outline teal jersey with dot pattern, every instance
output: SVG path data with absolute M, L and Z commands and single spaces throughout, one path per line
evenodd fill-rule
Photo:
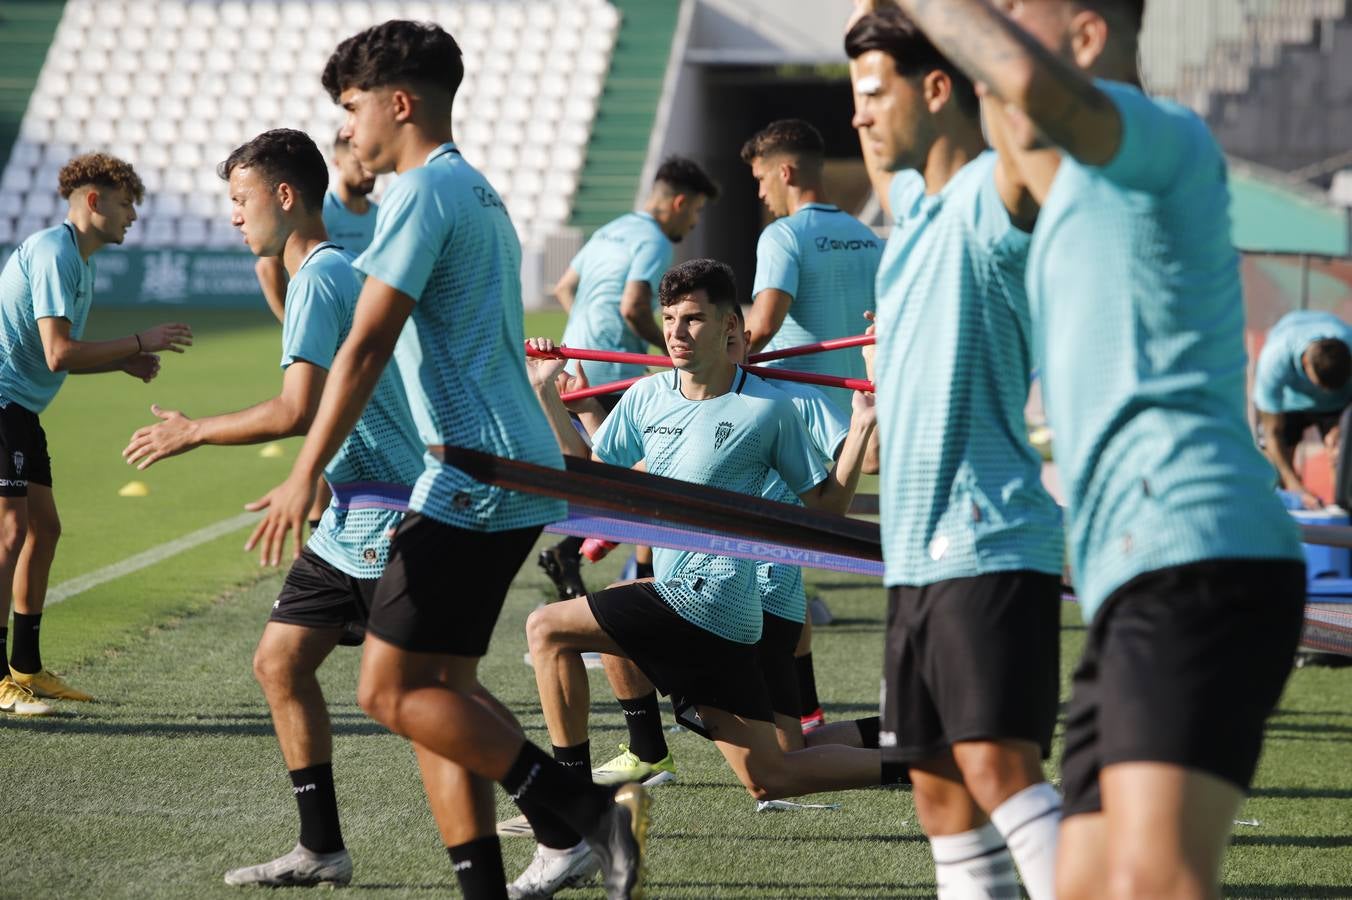
M 621 314 L 621 298 L 629 282 L 645 282 L 651 290 L 651 303 L 656 307 L 660 282 L 671 262 L 674 247 L 653 216 L 645 212 L 626 214 L 598 229 L 574 258 L 570 266 L 580 278 L 563 337 L 563 345 L 576 348 L 639 353 L 647 352 L 647 341 L 634 332 Z M 587 361 L 583 369 L 592 386 L 642 375 L 647 369 L 638 365 Z M 568 371 L 576 374 L 578 361 L 569 361 Z
M 383 197 L 371 246 L 355 261 L 355 268 L 412 298 L 416 304 L 394 353 L 422 444 L 456 446 L 562 470 L 562 456 L 527 377 L 525 366 L 519 240 L 501 198 L 484 177 L 448 142 L 430 153 L 424 165 L 402 173 Z M 491 532 L 526 528 L 559 520 L 567 514 L 565 502 L 483 484 L 427 453 L 409 508 L 446 524 L 469 530 Z
M 1053 431 L 1056 461 L 1067 496 L 1071 560 L 1083 614 L 1088 620 L 1115 590 L 1139 574 L 1205 560 L 1235 558 L 1301 560 L 1297 528 L 1275 494 L 1273 469 L 1257 450 L 1245 416 L 1246 348 L 1238 255 L 1231 242 L 1226 160 L 1200 117 L 1180 105 L 1152 98 L 1126 84 L 1099 82 L 1122 118 L 1122 144 L 1105 167 L 1089 167 L 1064 158 L 1037 222 L 1028 265 L 1029 295 L 1042 353 L 1044 399 Z
M 875 280 L 882 251 L 882 241 L 862 222 L 831 204 L 811 203 L 765 227 L 759 239 L 753 297 L 768 289 L 776 289 L 794 297 L 782 325 L 765 347 L 768 351 L 861 334 L 869 325 L 863 314 L 874 309 Z M 861 379 L 867 377 L 860 352 L 851 348 L 766 362 L 767 366 Z M 825 388 L 828 395 L 847 416 L 851 406 L 851 392 L 840 388 Z
M 791 399 L 756 376 L 737 370 L 729 393 L 699 401 L 688 400 L 682 395 L 676 370 L 645 378 L 629 389 L 594 436 L 593 452 L 604 462 L 630 468 L 642 459 L 653 474 L 759 497 L 772 469 L 796 495 L 808 492 L 828 475 Z M 703 553 L 654 548 L 655 588 L 664 601 L 688 621 L 725 639 L 750 645 L 760 639 L 763 613 L 757 585 L 757 562 Z
M 1305 373 L 1302 358 L 1309 345 L 1322 339 L 1335 339 L 1352 346 L 1352 326 L 1331 313 L 1309 310 L 1290 312 L 1282 317 L 1269 332 L 1258 359 L 1253 388 L 1253 401 L 1259 410 L 1274 414 L 1298 412 L 1337 412 L 1352 404 L 1352 380 L 1339 390 L 1326 390 L 1316 385 Z
M 1031 324 L 1024 282 L 1029 236 L 1014 226 L 995 185 L 995 154 L 987 151 L 961 168 L 938 194 L 926 195 L 924 180 L 915 172 L 898 173 L 889 192 L 894 223 L 878 276 L 876 379 L 881 461 L 881 516 L 886 586 L 921 586 L 951 579 L 1019 569 L 1059 574 L 1064 560 L 1060 512 L 1041 482 L 1041 459 L 1028 441 L 1024 415 L 1032 368 Z
M 337 569 L 355 578 L 372 579 L 380 577 L 388 557 L 389 531 L 397 526 L 407 506 L 409 491 L 423 470 L 423 456 L 396 366 L 390 365 L 382 375 L 357 424 L 325 468 L 324 475 L 335 495 L 307 544 L 308 548 Z M 287 285 L 281 367 L 300 361 L 328 370 L 338 350 L 351 329 L 355 307 L 361 288 L 361 277 L 352 267 L 352 254 L 328 242 L 315 247 Z
M 777 380 L 772 386 L 788 396 L 806 426 L 813 447 L 820 456 L 823 466 L 830 469 L 849 431 L 849 418 L 843 415 L 835 402 L 820 389 L 810 385 Z M 806 601 L 801 568 L 781 563 L 762 562 L 757 565 L 757 582 L 764 611 L 790 621 L 803 621 L 806 613 Z M 772 471 L 762 491 L 763 498 L 802 506 L 799 496 L 789 489 L 777 472 Z
M 322 216 L 329 239 L 337 245 L 355 256 L 365 251 L 371 241 L 374 234 L 378 211 L 378 205 L 371 201 L 366 214 L 358 214 L 350 210 L 342 201 L 335 190 L 331 189 L 325 193 L 322 209 Z
M 81 339 L 93 297 L 94 266 L 80 255 L 73 224 L 67 222 L 32 234 L 13 251 L 0 274 L 0 407 L 13 402 L 35 414 L 43 412 L 58 392 L 68 372 L 52 372 L 48 366 L 38 326 L 40 318 L 57 317 L 69 320 L 71 338 Z

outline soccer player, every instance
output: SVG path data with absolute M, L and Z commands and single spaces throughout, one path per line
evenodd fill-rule
M 332 165 L 338 177 L 326 190 L 323 201 L 323 221 L 330 241 L 355 256 L 363 252 L 369 245 L 374 234 L 378 205 L 368 199 L 375 186 L 375 176 L 364 168 L 353 153 L 347 141 L 339 131 L 333 143 Z M 261 257 L 256 264 L 256 274 L 266 302 L 279 321 L 285 322 L 285 299 L 288 273 L 281 259 L 276 257 Z
M 299 810 L 301 834 L 293 851 L 273 861 L 227 872 L 227 884 L 270 886 L 348 883 L 353 865 L 342 837 L 334 786 L 330 721 L 316 671 L 338 644 L 360 645 L 371 600 L 389 550 L 388 532 L 399 524 L 411 487 L 423 471 L 423 453 L 396 367 L 390 365 L 381 377 L 357 425 L 323 472 L 337 494 L 282 587 L 254 656 L 254 673 L 266 695 Z M 229 186 L 233 222 L 256 257 L 281 259 L 287 274 L 281 362 L 284 372 L 281 394 L 244 410 L 197 419 L 152 406 L 160 422 L 136 431 L 122 455 L 140 469 L 203 445 L 251 445 L 305 433 L 313 420 L 332 361 L 351 326 L 362 279 L 351 266 L 353 256 L 329 240 L 322 212 L 328 176 L 322 153 L 305 133 L 281 128 L 264 133 L 234 150 L 218 169 Z
M 673 155 L 661 163 L 643 211 L 628 213 L 598 229 L 574 258 L 554 290 L 568 317 L 562 343 L 575 348 L 644 353 L 649 346 L 664 347 L 663 335 L 654 318 L 654 304 L 660 279 L 671 263 L 674 244 L 680 242 L 695 228 L 706 204 L 718 198 L 719 187 L 694 161 Z M 582 537 L 569 537 L 539 553 L 538 563 L 555 586 L 560 600 L 585 595 L 586 591 L 579 572 Z M 646 368 L 631 364 L 588 362 L 585 371 L 589 382 L 598 385 L 642 375 Z M 597 398 L 607 411 L 618 402 L 619 393 Z M 570 362 L 568 372 L 578 374 L 581 362 Z
M 768 690 L 780 747 L 787 752 L 804 747 L 800 700 L 794 654 L 805 621 L 807 606 L 801 567 L 763 561 L 757 565 L 757 584 L 762 606 L 762 635 L 756 646 L 761 673 Z M 604 661 L 607 678 L 622 710 L 629 738 L 617 756 L 597 767 L 592 774 L 599 784 L 647 780 L 663 773 L 675 774 L 675 765 L 663 733 L 655 688 L 632 661 L 605 654 Z M 828 467 L 842 452 L 852 424 L 819 387 L 787 381 L 770 381 L 770 385 L 788 396 L 805 425 L 812 447 Z M 737 325 L 727 347 L 729 358 L 738 366 L 747 362 L 749 339 L 740 305 L 733 305 Z M 764 498 L 799 505 L 799 498 L 786 488 L 782 479 L 773 473 L 760 491 Z M 865 732 L 876 735 L 877 729 L 864 724 Z M 871 409 L 862 409 L 861 414 L 873 418 Z M 876 739 L 871 741 L 871 749 L 877 749 Z M 856 722 L 842 723 L 856 729 Z M 866 738 L 859 745 L 869 746 Z
M 791 119 L 772 122 L 746 142 L 740 153 L 759 185 L 759 196 L 775 220 L 763 230 L 758 242 L 752 311 L 748 317 L 752 353 L 856 335 L 865 329 L 864 312 L 874 309 L 874 284 L 883 245 L 866 225 L 829 202 L 823 186 L 825 144 L 817 128 L 801 120 Z M 864 378 L 864 368 L 860 354 L 836 351 L 768 362 L 764 364 L 845 377 Z M 825 388 L 847 416 L 851 411 L 851 392 L 838 388 Z
M 747 790 L 759 799 L 896 782 L 895 770 L 882 764 L 879 752 L 834 745 L 785 754 L 778 743 L 771 700 L 760 669 L 756 643 L 761 637 L 763 617 L 755 563 L 707 553 L 655 550 L 656 579 L 631 582 L 538 609 L 527 620 L 527 634 L 544 712 L 556 758 L 591 773 L 587 725 L 589 698 L 581 652 L 596 651 L 629 658 L 658 689 L 671 697 L 679 721 L 714 741 Z M 758 496 L 772 471 L 807 505 L 840 511 L 848 505 L 873 426 L 871 417 L 861 416 L 829 474 L 788 396 L 732 363 L 727 347 L 737 328 L 735 282 L 727 265 L 701 258 L 674 267 L 664 276 L 659 291 L 667 349 L 676 368 L 640 381 L 626 393 L 596 435 L 591 451 L 573 427 L 554 386 L 559 361 L 532 364 L 532 379 L 556 435 L 567 452 L 630 468 L 642 459 L 648 472 Z M 536 829 L 542 848 L 516 884 L 543 896 L 585 864 L 586 847 L 560 833 L 547 837 Z
M 121 371 L 148 383 L 159 373 L 159 351 L 183 352 L 193 341 L 187 324 L 167 323 L 115 340 L 89 341 L 81 339 L 92 301 L 95 278 L 91 256 L 109 244 L 120 244 L 137 217 L 135 207 L 143 198 L 143 184 L 128 162 L 95 152 L 72 158 L 59 172 L 59 193 L 69 204 L 67 221 L 29 236 L 13 251 L 0 274 L 0 667 L 0 712 L 36 716 L 53 711 L 42 699 L 92 700 L 90 695 L 73 687 L 43 666 L 38 635 L 49 575 L 61 529 L 54 498 L 51 459 L 39 417 L 58 392 L 67 375 Z M 14 643 L 5 666 L 11 591 L 14 599 Z
M 268 512 L 247 543 L 269 564 L 279 563 L 289 530 L 301 531 L 319 473 L 354 427 L 397 345 L 398 364 L 422 444 L 459 446 L 552 467 L 562 467 L 559 451 L 528 383 L 521 352 L 520 245 L 503 202 L 487 180 L 463 158 L 452 138 L 452 108 L 465 72 L 459 45 L 434 24 L 390 20 L 347 39 L 334 51 L 323 72 L 324 89 L 348 112 L 342 132 L 368 171 L 400 173 L 382 202 L 373 243 L 353 264 L 365 277 L 351 331 L 331 366 L 317 413 L 288 480 L 254 505 Z M 527 740 L 512 715 L 478 683 L 477 670 L 510 585 L 546 523 L 564 517 L 564 504 L 479 483 L 429 452 L 371 604 L 357 699 L 367 714 L 412 742 L 423 768 L 448 766 L 452 790 L 429 793 L 429 802 L 466 898 L 501 897 L 505 885 L 490 781 L 496 781 L 533 815 L 555 817 L 586 838 L 601 860 L 609 897 L 630 897 L 640 890 L 648 820 L 646 796 L 636 784 L 609 789 L 581 781 Z M 454 590 L 447 590 L 447 571 L 457 572 Z
M 372 240 L 379 206 L 368 199 L 375 186 L 375 176 L 364 168 L 351 151 L 349 144 L 340 132 L 334 138 L 332 163 L 339 177 L 324 195 L 322 217 L 330 241 L 355 256 L 363 252 Z M 261 257 L 256 264 L 256 275 L 266 302 L 279 321 L 285 322 L 284 299 L 287 285 L 288 273 L 281 260 L 275 257 Z M 309 518 L 311 529 L 316 529 L 332 497 L 327 483 L 321 479 Z
M 1048 0 L 1008 3 L 1004 14 L 985 0 L 905 0 L 902 4 L 941 51 L 999 100 L 1019 147 L 1045 140 L 1062 152 L 1056 172 L 1027 168 L 1022 177 L 1041 207 L 1028 259 L 1028 291 L 1043 368 L 1043 385 L 1062 483 L 1068 486 L 1068 533 L 1077 591 L 1089 628 L 1085 652 L 1074 678 L 1062 768 L 1065 809 L 1058 857 L 1057 896 L 1214 896 L 1232 821 L 1256 768 L 1264 728 L 1289 672 L 1302 627 L 1305 581 L 1297 530 L 1272 490 L 1272 470 L 1254 446 L 1244 415 L 1243 307 L 1237 254 L 1231 241 L 1225 155 L 1196 113 L 1142 93 L 1137 63 L 1144 0 Z
M 874 176 L 893 224 L 878 274 L 875 359 L 880 423 L 882 522 L 889 602 L 880 742 L 887 758 L 909 765 L 918 817 L 931 843 L 941 895 L 965 889 L 995 896 L 1016 895 L 1015 863 L 1033 900 L 1049 900 L 1053 895 L 1060 796 L 1045 779 L 1041 760 L 1050 754 L 1059 692 L 1060 587 L 1063 547 L 1059 508 L 1041 484 L 1041 459 L 1028 442 L 1024 418 L 1033 363 L 1024 276 L 1032 221 L 1012 218 L 1022 196 L 987 149 L 975 87 L 897 10 L 863 17 L 845 37 L 857 108 L 854 124 L 870 147 Z
M 1315 311 L 1295 311 L 1283 316 L 1269 332 L 1257 362 L 1253 391 L 1264 439 L 1263 449 L 1278 472 L 1282 486 L 1299 495 L 1305 508 L 1318 509 L 1324 505 L 1305 485 L 1294 469 L 1294 452 L 1307 428 L 1317 426 L 1335 460 L 1343 431 L 1339 422 L 1352 400 L 1352 326 L 1330 313 Z

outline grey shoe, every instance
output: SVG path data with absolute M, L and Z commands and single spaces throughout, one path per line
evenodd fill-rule
M 605 813 L 594 830 L 584 838 L 598 859 L 608 900 L 637 900 L 643 896 L 642 888 L 645 872 L 646 843 L 650 824 L 649 815 L 650 799 L 640 784 L 631 783 L 620 786 L 614 794 L 614 803 Z
M 290 853 L 269 862 L 228 871 L 223 878 L 228 885 L 277 887 L 284 886 L 342 886 L 350 883 L 353 871 L 350 853 L 345 849 L 331 853 L 319 854 L 305 848 L 298 843 Z
M 590 881 L 600 869 L 600 864 L 590 847 L 584 842 L 580 842 L 575 848 L 563 853 L 547 852 L 538 844 L 532 861 L 516 880 L 507 886 L 508 900 L 550 900 L 558 891 Z

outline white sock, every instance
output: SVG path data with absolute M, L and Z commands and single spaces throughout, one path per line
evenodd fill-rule
M 1016 900 L 1020 895 L 1013 861 L 998 830 L 990 823 L 978 829 L 954 835 L 931 837 L 930 841 L 936 869 L 938 900 Z
M 991 813 L 992 823 L 1003 837 L 1022 877 L 1025 886 L 1032 900 L 1051 900 L 1054 896 L 1055 868 L 1061 808 L 1061 796 L 1048 782 L 1041 782 L 1023 790 L 1008 799 Z

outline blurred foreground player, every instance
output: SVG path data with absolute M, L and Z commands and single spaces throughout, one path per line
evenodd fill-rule
M 68 373 L 82 374 L 121 371 L 148 383 L 159 373 L 159 351 L 182 352 L 193 340 L 186 324 L 163 324 L 130 336 L 104 341 L 81 340 L 93 297 L 94 269 L 90 257 L 108 244 L 120 244 L 137 217 L 135 207 L 143 198 L 143 184 L 129 163 L 95 152 L 73 158 L 59 172 L 59 192 L 70 203 L 67 221 L 26 238 L 11 254 L 0 275 L 0 666 L 4 666 L 10 598 L 14 594 L 14 643 L 7 667 L 0 670 L 0 713 L 41 716 L 52 711 L 40 698 L 89 701 L 92 696 L 72 687 L 41 664 L 39 629 L 51 568 L 61 527 L 54 499 L 51 460 L 39 416 L 55 397 Z
M 1028 289 L 1062 482 L 1068 486 L 1068 535 L 1077 592 L 1090 629 L 1068 709 L 1062 776 L 1065 804 L 1058 859 L 1057 894 L 1064 899 L 1107 896 L 1205 897 L 1217 895 L 1220 866 L 1232 824 L 1258 763 L 1265 724 L 1289 673 L 1303 621 L 1304 569 L 1297 530 L 1272 490 L 1272 470 L 1254 446 L 1245 418 L 1244 314 L 1237 253 L 1232 245 L 1225 157 L 1196 113 L 1143 94 L 1137 64 L 1144 0 L 1042 0 L 1006 3 L 1006 15 L 984 0 L 905 0 L 902 4 L 944 54 L 998 98 L 1007 131 L 1025 149 L 1045 140 L 1062 151 L 1057 169 L 1031 165 L 1014 152 L 1024 180 L 1041 207 L 1029 254 Z
M 384 372 L 357 424 L 323 472 L 336 495 L 286 579 L 254 655 L 254 673 L 267 698 L 299 811 L 301 832 L 294 850 L 275 860 L 225 873 L 228 885 L 288 886 L 349 883 L 353 866 L 342 837 L 334 785 L 330 720 L 316 670 L 338 644 L 360 645 L 372 597 L 389 552 L 388 532 L 399 524 L 412 485 L 423 472 L 423 452 L 395 365 Z M 141 469 L 203 445 L 249 445 L 307 433 L 318 407 L 329 367 L 351 327 L 361 281 L 349 253 L 328 240 L 322 213 L 327 175 L 322 153 L 303 132 L 281 129 L 263 133 L 231 153 L 218 170 L 229 186 L 233 222 L 255 256 L 282 260 L 288 273 L 282 341 L 283 391 L 277 396 L 240 411 L 197 419 L 152 406 L 161 422 L 136 431 L 122 455 Z M 446 789 L 434 780 L 445 766 L 427 770 L 429 792 Z
M 400 173 L 383 201 L 373 243 L 354 264 L 366 277 L 350 333 L 330 370 L 316 418 L 288 480 L 254 505 L 268 512 L 248 542 L 268 564 L 279 563 L 288 530 L 300 532 L 321 469 L 351 431 L 395 350 L 422 443 L 463 447 L 558 469 L 563 461 L 527 381 L 521 349 L 520 245 L 498 193 L 461 155 L 452 138 L 452 106 L 464 72 L 459 45 L 439 26 L 395 20 L 368 29 L 340 44 L 326 65 L 322 83 L 348 113 L 343 133 L 368 171 Z M 429 795 L 429 802 L 466 898 L 500 897 L 506 891 L 490 781 L 499 781 L 529 816 L 561 820 L 584 837 L 600 858 L 609 896 L 630 897 L 640 892 L 649 800 L 637 784 L 611 789 L 579 781 L 525 738 L 515 720 L 478 682 L 477 670 L 511 583 L 545 524 L 565 516 L 563 503 L 480 484 L 429 452 L 371 605 L 358 699 L 370 716 L 413 742 L 422 769 L 448 767 L 457 790 Z M 446 571 L 460 572 L 453 590 L 447 590 Z

